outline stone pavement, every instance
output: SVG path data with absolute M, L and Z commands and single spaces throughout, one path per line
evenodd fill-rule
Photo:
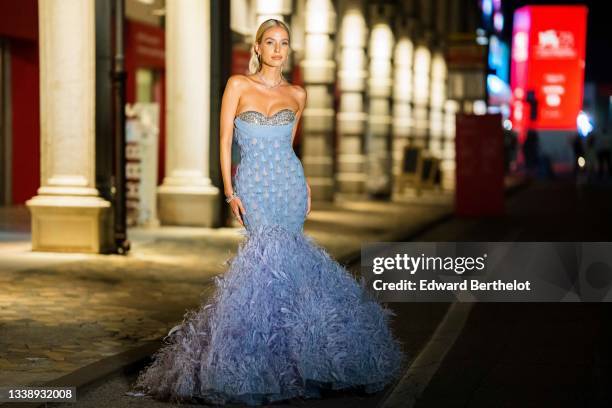
M 133 246 L 128 256 L 79 254 L 37 253 L 31 251 L 28 212 L 24 207 L 0 208 L 0 358 L 0 385 L 37 385 L 50 382 L 111 356 L 120 355 L 164 336 L 170 328 L 179 322 L 186 311 L 195 307 L 209 296 L 214 286 L 212 278 L 225 270 L 224 262 L 233 255 L 243 237 L 237 228 L 192 228 L 164 227 L 153 229 L 130 229 L 128 234 Z M 452 211 L 453 196 L 449 193 L 429 192 L 418 198 L 409 196 L 395 202 L 347 202 L 314 204 L 305 226 L 305 231 L 342 263 L 358 259 L 361 244 L 368 241 L 398 240 L 449 216 Z

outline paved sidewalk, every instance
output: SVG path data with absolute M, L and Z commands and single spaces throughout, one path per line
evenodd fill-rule
M 243 237 L 237 228 L 191 228 L 165 227 L 153 229 L 132 229 L 128 232 L 133 247 L 128 256 L 48 253 L 31 252 L 28 213 L 24 207 L 0 208 L 0 310 L 0 385 L 31 385 L 48 383 L 111 356 L 121 355 L 163 337 L 169 329 L 180 321 L 185 311 L 196 307 L 209 296 L 213 288 L 212 277 L 225 271 L 224 261 L 233 255 Z M 342 263 L 357 259 L 362 243 L 369 241 L 398 240 L 449 216 L 452 211 L 453 195 L 429 192 L 418 198 L 407 197 L 398 202 L 347 202 L 332 204 L 315 204 L 305 226 L 306 233 L 314 238 Z

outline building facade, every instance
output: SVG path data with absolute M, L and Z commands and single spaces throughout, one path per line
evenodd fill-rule
M 285 20 L 292 29 L 292 54 L 284 76 L 308 90 L 308 101 L 294 146 L 302 161 L 315 200 L 354 199 L 394 199 L 400 195 L 397 183 L 405 166 L 407 148 L 414 147 L 441 162 L 439 188 L 453 189 L 454 114 L 472 106 L 448 92 L 451 85 L 456 96 L 460 87 L 471 88 L 470 81 L 447 65 L 448 38 L 474 34 L 477 23 L 470 0 L 414 0 L 392 1 L 358 0 L 234 0 L 227 2 L 208 0 L 126 0 L 124 37 L 128 104 L 158 106 L 156 142 L 154 167 L 132 163 L 135 180 L 153 179 L 154 194 L 140 195 L 141 200 L 150 200 L 160 224 L 215 227 L 226 224 L 218 156 L 218 112 L 224 84 L 231 74 L 246 73 L 251 43 L 258 24 L 269 17 Z M 104 2 L 93 0 L 47 0 L 15 2 L 0 0 L 0 88 L 2 95 L 0 137 L 4 165 L 0 171 L 0 197 L 3 205 L 27 205 L 32 215 L 32 238 L 34 250 L 113 252 L 113 195 L 112 144 L 110 83 L 107 75 L 113 55 L 111 23 L 114 11 Z M 128 191 L 135 196 L 149 185 L 132 180 Z M 17 15 L 22 23 L 13 24 Z

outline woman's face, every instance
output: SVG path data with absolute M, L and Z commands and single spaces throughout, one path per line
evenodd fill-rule
M 279 67 L 287 60 L 289 49 L 289 37 L 287 32 L 281 27 L 275 26 L 277 27 L 272 27 L 266 30 L 263 35 L 260 43 L 256 43 L 256 51 L 260 54 L 262 63 L 270 66 Z

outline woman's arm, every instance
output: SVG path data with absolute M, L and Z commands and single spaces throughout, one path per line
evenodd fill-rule
M 231 152 L 233 137 L 233 131 L 234 121 L 241 93 L 242 93 L 244 81 L 242 75 L 232 75 L 227 82 L 222 99 L 220 118 L 220 159 L 222 175 L 224 187 L 224 193 L 227 198 L 232 197 L 229 203 L 235 218 L 244 226 L 243 216 L 246 212 L 239 197 L 233 197 L 234 192 L 232 183 L 231 172 Z
M 232 75 L 227 82 L 222 99 L 220 118 L 220 163 L 222 176 L 224 187 L 224 193 L 226 197 L 231 197 L 233 190 L 231 175 L 231 152 L 233 136 L 233 124 L 239 101 L 243 81 L 240 75 Z

